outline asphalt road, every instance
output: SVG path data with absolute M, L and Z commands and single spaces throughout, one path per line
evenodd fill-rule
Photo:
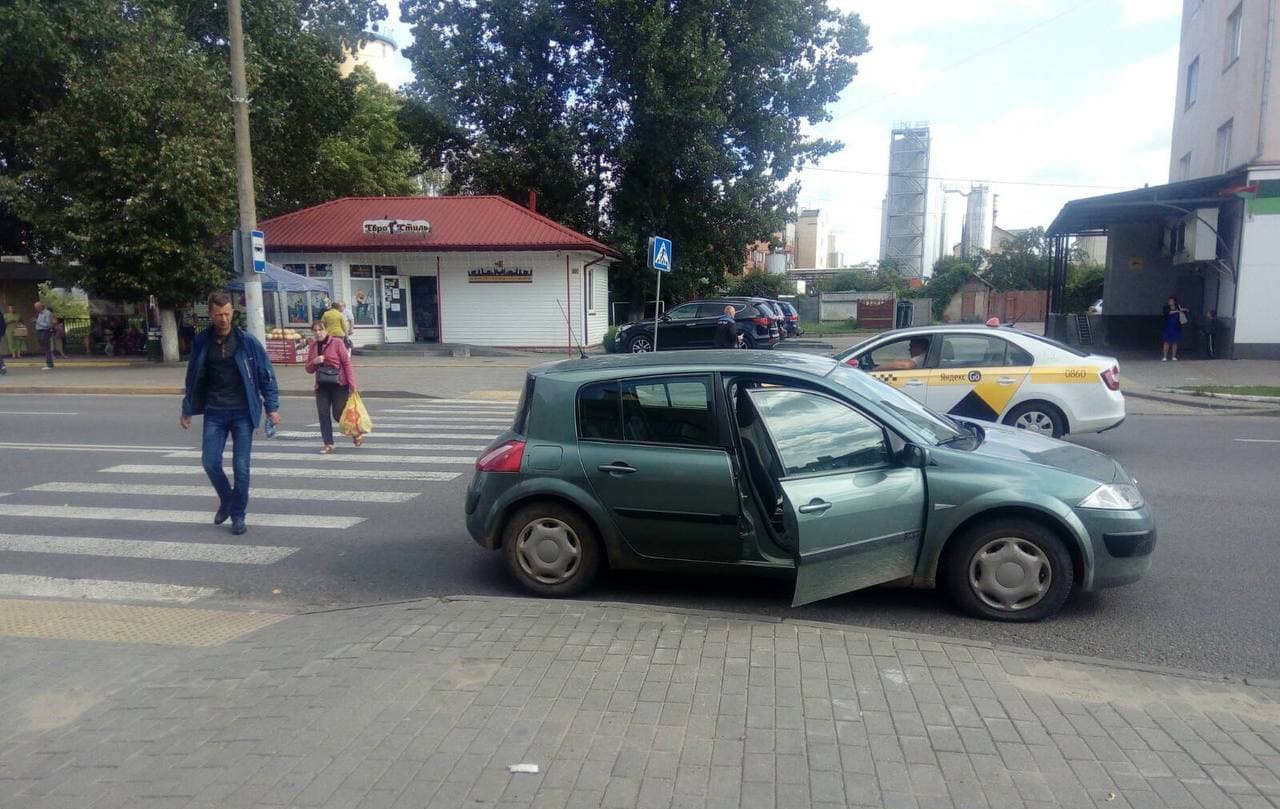
M 177 400 L 166 397 L 0 396 L 0 597 L 46 592 L 53 597 L 195 598 L 198 606 L 274 607 L 293 610 L 451 594 L 524 594 L 504 575 L 497 556 L 474 545 L 463 527 L 462 498 L 476 452 L 509 416 L 511 404 L 431 402 L 381 399 L 370 402 L 379 430 L 358 453 L 345 444 L 332 456 L 317 455 L 318 438 L 258 439 L 249 535 L 236 539 L 208 522 L 215 505 L 198 462 L 199 433 L 177 427 Z M 963 618 L 937 593 L 880 588 L 792 610 L 787 584 L 750 578 L 611 574 L 591 592 L 591 598 L 811 619 L 978 639 L 1048 650 L 1240 675 L 1280 677 L 1280 590 L 1275 581 L 1280 565 L 1276 471 L 1280 466 L 1280 419 L 1271 416 L 1134 415 L 1117 431 L 1073 440 L 1114 455 L 1138 478 L 1159 519 L 1160 537 L 1151 573 L 1138 584 L 1074 598 L 1057 618 L 1035 625 L 1005 625 Z M 302 398 L 285 400 L 286 434 L 315 431 L 312 401 Z M 132 592 L 122 582 L 150 588 Z

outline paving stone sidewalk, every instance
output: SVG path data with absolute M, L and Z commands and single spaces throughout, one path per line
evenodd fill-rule
M 1280 692 L 1260 687 L 1076 661 L 1066 662 L 977 644 L 817 624 L 574 601 L 463 598 L 299 615 L 210 650 L 0 638 L 0 806 L 27 809 L 50 807 L 780 807 L 1256 807 L 1280 805 Z M 508 766 L 538 764 L 537 774 L 512 774 Z

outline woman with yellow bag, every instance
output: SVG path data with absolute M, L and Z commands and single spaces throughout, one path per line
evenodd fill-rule
M 355 447 L 362 444 L 365 430 L 348 431 L 346 413 L 353 403 L 359 403 L 355 375 L 348 351 L 342 338 L 331 338 L 324 324 L 316 320 L 312 325 L 314 340 L 309 348 L 305 367 L 307 372 L 316 375 L 315 394 L 323 445 L 320 454 L 328 454 L 334 451 L 333 421 L 337 420 L 343 433 L 352 437 Z M 358 418 L 354 426 L 361 427 Z M 363 405 L 359 404 L 359 409 L 363 411 Z

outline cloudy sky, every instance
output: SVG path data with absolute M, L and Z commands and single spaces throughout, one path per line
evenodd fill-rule
M 831 108 L 833 120 L 818 127 L 817 133 L 845 142 L 845 149 L 802 174 L 801 206 L 823 208 L 847 263 L 876 259 L 879 250 L 880 204 L 885 192 L 890 132 L 897 121 L 929 122 L 932 139 L 930 175 L 965 189 L 971 180 L 988 182 L 999 197 L 998 223 L 1007 229 L 1047 224 L 1067 200 L 1168 181 L 1169 135 L 1173 116 L 1181 0 L 829 0 L 842 11 L 856 11 L 869 26 L 872 50 L 859 61 L 859 74 Z M 392 18 L 381 27 L 403 46 L 411 40 L 407 27 L 398 22 L 398 2 L 387 2 Z M 963 198 L 952 195 L 948 203 L 949 239 L 957 241 Z M 403 59 L 391 75 L 393 84 L 412 77 Z

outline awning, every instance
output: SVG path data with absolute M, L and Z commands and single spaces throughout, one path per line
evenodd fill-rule
M 298 275 L 268 261 L 265 272 L 261 274 L 262 288 L 264 292 L 320 292 L 332 294 L 329 285 L 325 282 Z M 244 291 L 244 279 L 238 279 L 227 284 L 225 288 L 230 291 Z
M 1248 175 L 1244 171 L 1076 200 L 1066 203 L 1045 233 L 1049 236 L 1099 233 L 1117 225 L 1175 217 L 1197 208 L 1217 207 L 1233 198 L 1232 190 L 1243 185 Z

